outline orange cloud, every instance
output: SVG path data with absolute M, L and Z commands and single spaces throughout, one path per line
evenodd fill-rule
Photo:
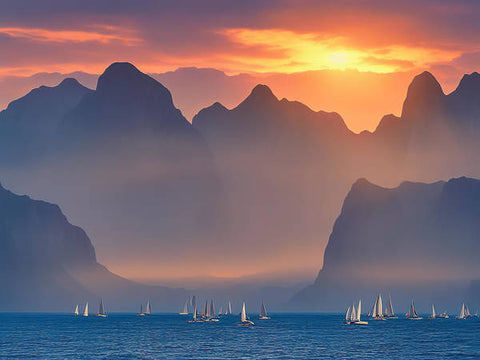
M 451 61 L 461 55 L 461 51 L 453 50 L 446 50 L 424 47 L 411 47 L 403 45 L 392 45 L 375 48 L 356 48 L 347 44 L 348 39 L 344 37 L 328 37 L 321 34 L 311 33 L 297 33 L 289 30 L 275 29 L 261 30 L 241 28 L 222 30 L 220 33 L 226 36 L 229 40 L 243 45 L 255 47 L 262 47 L 276 54 L 276 56 L 268 57 L 243 56 L 235 58 L 242 71 L 273 72 L 289 73 L 316 70 L 354 70 L 379 73 L 387 73 L 411 70 L 415 68 L 423 68 L 432 63 Z
M 69 30 L 52 30 L 37 28 L 31 28 L 9 27 L 0 28 L 0 34 L 4 34 L 16 38 L 22 38 L 37 42 L 60 43 L 71 43 L 94 42 L 105 44 L 117 41 L 124 43 L 126 45 L 133 45 L 143 41 L 139 38 L 133 36 L 131 31 L 125 30 L 110 26 L 100 26 L 97 27 L 105 32 L 93 31 Z

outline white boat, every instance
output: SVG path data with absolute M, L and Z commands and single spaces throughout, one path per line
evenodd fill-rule
M 101 299 L 101 300 L 98 311 L 97 316 L 100 317 L 107 317 L 107 315 L 104 309 L 103 299 Z
M 432 315 L 428 318 L 431 319 L 435 319 L 437 318 L 434 306 L 434 304 L 432 304 Z
M 469 310 L 467 305 L 464 303 L 463 302 L 460 314 L 455 318 L 458 319 L 466 319 L 472 317 Z
M 74 311 L 75 316 L 79 316 L 79 308 L 78 304 L 77 304 Z
M 211 321 L 215 322 L 219 321 L 219 319 L 216 315 L 214 303 L 214 301 L 215 300 L 211 299 L 210 306 L 209 317 L 209 321 Z
M 83 316 L 87 316 L 89 315 L 88 310 L 88 302 L 87 300 L 83 314 Z
M 361 301 L 360 299 L 358 305 L 357 309 L 355 309 L 355 305 L 353 303 L 351 307 L 350 306 L 347 310 L 345 321 L 345 324 L 352 325 L 366 325 L 369 323 L 366 321 L 361 321 Z
M 188 309 L 188 304 L 189 300 L 188 298 L 185 302 L 183 309 L 183 311 L 178 314 L 180 315 L 187 315 L 189 314 Z
M 394 319 L 399 318 L 395 316 L 392 303 L 390 294 L 389 293 L 389 297 L 387 306 L 385 310 L 385 314 L 384 316 L 385 318 Z
M 194 306 L 193 313 L 192 321 L 191 319 L 189 322 L 190 323 L 200 323 L 205 321 L 203 320 L 198 318 L 197 310 L 197 306 L 195 301 L 193 305 Z
M 254 324 L 254 322 L 253 322 L 247 318 L 246 311 L 245 302 L 243 302 L 243 305 L 241 313 L 241 323 L 236 325 L 241 326 L 253 326 Z
M 383 315 L 383 306 L 382 301 L 381 294 L 379 294 L 376 299 L 370 316 L 374 319 L 372 320 L 385 320 L 384 316 Z
M 445 310 L 444 312 L 438 315 L 438 318 L 443 318 L 448 319 L 449 317 L 449 316 Z
M 137 315 L 141 316 L 145 316 L 145 313 L 143 311 L 143 304 L 141 304 L 139 314 Z
M 146 315 L 151 315 L 151 305 L 149 300 L 147 300 L 146 309 L 144 313 Z
M 260 314 L 259 317 L 260 320 L 264 320 L 271 319 L 267 314 L 266 308 L 264 302 L 262 301 Z
M 415 309 L 413 298 L 411 304 L 411 305 L 407 313 L 406 312 L 406 317 L 409 319 L 415 320 L 419 320 L 423 318 L 421 317 L 419 317 Z

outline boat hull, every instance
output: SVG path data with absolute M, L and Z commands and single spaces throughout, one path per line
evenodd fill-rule
M 97 317 L 101 317 L 105 318 L 108 316 L 104 314 L 97 314 Z
M 238 326 L 253 326 L 255 325 L 254 322 L 250 321 L 245 321 L 239 324 L 236 325 Z
M 259 319 L 262 320 L 266 320 L 271 319 L 271 317 L 265 316 L 259 316 Z

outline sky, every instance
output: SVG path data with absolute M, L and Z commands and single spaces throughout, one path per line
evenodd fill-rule
M 278 96 L 302 101 L 316 110 L 338 111 L 353 131 L 374 130 L 385 111 L 399 114 L 406 89 L 413 76 L 425 70 L 433 72 L 447 92 L 453 90 L 463 74 L 478 70 L 480 57 L 480 3 L 472 0 L 372 1 L 242 0 L 194 0 L 154 1 L 100 0 L 70 1 L 0 0 L 0 88 L 8 88 L 8 82 L 1 79 L 22 78 L 45 72 L 71 73 L 77 71 L 98 75 L 113 61 L 130 61 L 147 73 L 164 73 L 184 67 L 213 68 L 232 76 L 247 74 L 261 80 L 265 76 Z M 355 90 L 342 96 L 315 95 L 319 90 L 332 85 L 331 77 L 339 79 L 334 91 L 338 92 L 342 87 Z M 364 92 L 378 100 L 377 110 L 373 111 L 364 106 Z M 299 77 L 295 75 L 321 73 L 317 83 L 313 85 L 310 76 Z M 377 79 L 385 79 L 390 85 L 382 87 Z M 282 76 L 292 80 L 286 85 L 279 80 Z M 238 96 L 229 101 L 232 106 L 241 100 Z M 322 83 L 324 78 L 330 79 L 328 83 Z M 189 114 L 195 110 L 186 109 Z

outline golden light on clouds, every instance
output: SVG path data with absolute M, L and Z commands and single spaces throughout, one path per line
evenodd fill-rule
M 21 38 L 30 40 L 36 42 L 61 43 L 67 43 L 96 42 L 103 44 L 110 43 L 114 41 L 119 41 L 127 45 L 133 45 L 142 41 L 142 40 L 134 36 L 131 31 L 110 26 L 98 26 L 96 30 L 89 31 L 73 30 L 53 30 L 38 28 L 31 28 L 9 27 L 0 28 L 0 34 L 4 34 L 16 38 Z
M 292 31 L 277 29 L 259 30 L 242 28 L 240 29 L 227 29 L 220 32 L 231 41 L 243 45 L 252 47 L 253 56 L 235 57 L 239 64 L 244 64 L 249 71 L 290 73 L 314 70 L 344 70 L 349 69 L 368 72 L 387 73 L 412 70 L 412 69 L 424 67 L 431 63 L 448 62 L 461 55 L 461 52 L 421 47 L 410 47 L 403 45 L 394 45 L 377 48 L 357 48 L 349 44 L 348 39 L 341 37 L 329 37 L 311 33 L 297 33 Z M 255 50 L 263 50 L 255 57 Z

